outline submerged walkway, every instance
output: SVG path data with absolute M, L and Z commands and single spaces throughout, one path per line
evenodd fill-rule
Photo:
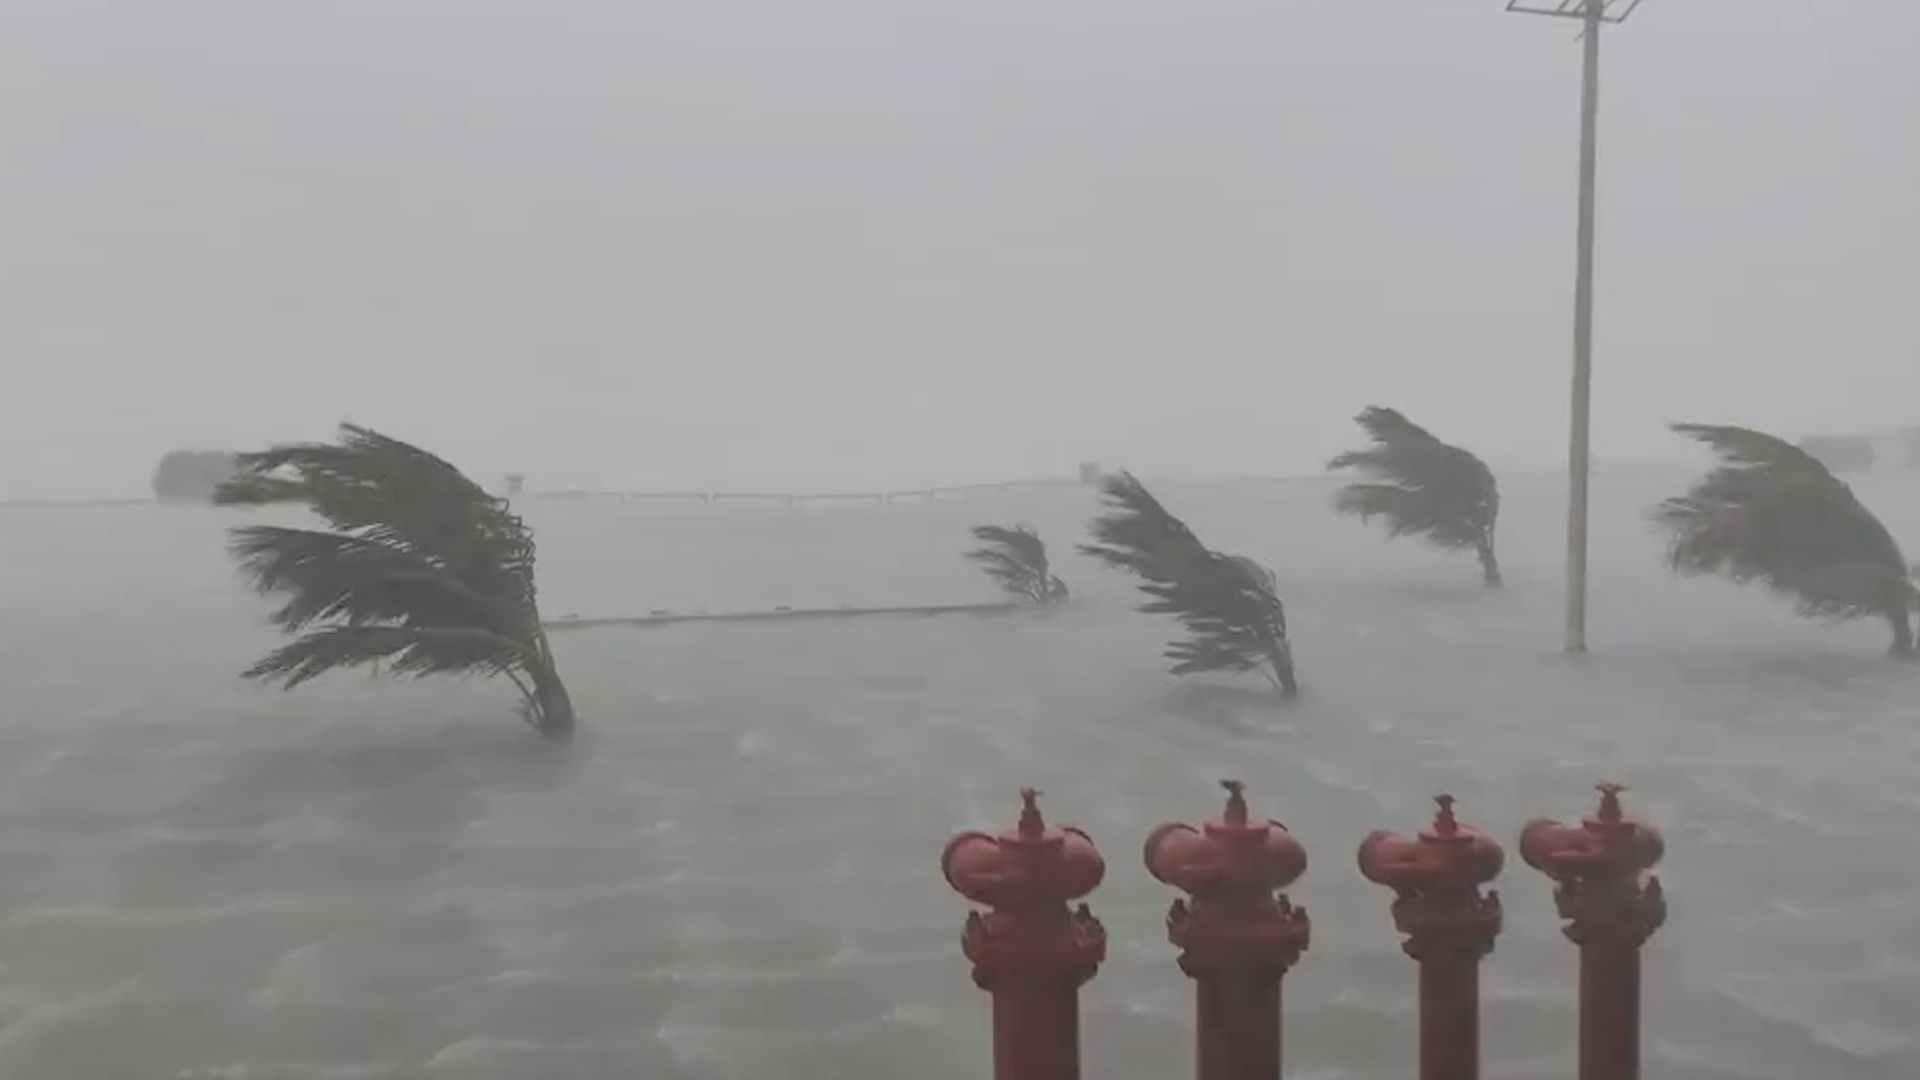
M 645 627 L 687 622 L 760 621 L 843 618 L 881 616 L 925 616 L 951 614 L 1004 614 L 1032 606 L 1015 602 L 984 603 L 912 606 L 803 608 L 779 607 L 771 610 L 717 613 L 656 611 L 644 616 L 587 618 L 567 617 L 542 623 L 547 630 L 556 631 L 617 627 Z
M 1076 479 L 1042 479 L 1038 480 L 974 483 L 920 488 L 871 491 L 810 491 L 787 492 L 693 489 L 633 491 L 628 490 L 568 489 L 531 490 L 518 494 L 522 498 L 627 501 L 695 502 L 707 505 L 744 502 L 773 503 L 794 507 L 817 503 L 859 502 L 884 504 L 905 501 L 929 502 L 941 499 L 988 493 L 1077 488 L 1087 486 L 1085 481 Z

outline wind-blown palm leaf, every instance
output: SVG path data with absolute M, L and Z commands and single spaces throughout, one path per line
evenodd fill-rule
M 273 615 L 274 623 L 293 631 L 319 620 L 336 620 L 355 625 L 401 621 L 423 626 L 482 626 L 501 633 L 514 633 L 521 615 L 517 609 L 480 592 L 451 572 L 410 550 L 366 540 L 356 535 L 272 526 L 250 526 L 234 529 L 230 549 L 258 591 L 287 593 L 288 599 Z
M 232 506 L 298 501 L 326 520 L 334 530 L 421 553 L 465 577 L 503 583 L 528 571 L 521 559 L 532 552 L 523 526 L 506 508 L 448 462 L 414 446 L 361 427 L 343 424 L 340 444 L 295 444 L 239 456 L 239 474 L 219 489 L 216 500 Z
M 968 551 L 964 557 L 974 562 L 1007 593 L 1029 599 L 1044 607 L 1066 600 L 1067 589 L 1063 581 L 1051 573 L 1045 544 L 1030 526 L 1005 527 L 988 525 L 972 528 L 972 534 L 986 546 Z
M 1713 425 L 1694 423 L 1676 423 L 1671 426 L 1674 431 L 1708 446 L 1722 462 L 1707 479 L 1723 478 L 1748 470 L 1782 471 L 1832 479 L 1832 474 L 1817 458 L 1784 439 L 1753 429 L 1729 425 Z
M 516 642 L 482 630 L 416 628 L 401 626 L 340 625 L 314 630 L 271 652 L 244 673 L 247 677 L 276 679 L 289 688 L 334 670 L 363 665 L 380 665 L 388 674 L 409 676 L 480 671 L 497 674 L 512 671 L 526 659 L 523 647 Z
M 503 500 L 494 498 L 440 457 L 368 429 L 343 424 L 338 444 L 295 444 L 239 456 L 237 474 L 216 492 L 216 501 L 231 506 L 301 503 L 325 521 L 326 530 L 252 525 L 234 529 L 230 549 L 256 590 L 286 597 L 270 618 L 285 631 L 303 634 L 244 673 L 291 688 L 329 670 L 379 662 L 391 674 L 414 675 L 468 671 L 509 675 L 526 699 L 528 717 L 541 732 L 558 738 L 572 733 L 573 709 L 540 623 L 534 579 L 535 548 L 531 533 Z
M 1746 428 L 1678 423 L 1673 429 L 1714 449 L 1721 463 L 1680 496 L 1665 500 L 1652 512 L 1655 523 L 1669 534 L 1669 562 L 1676 572 L 1695 575 L 1718 574 L 1737 582 L 1758 584 L 1792 598 L 1801 615 L 1839 620 L 1866 617 L 1886 618 L 1893 632 L 1893 653 L 1909 656 L 1915 651 L 1908 612 L 1916 598 L 1904 555 L 1886 527 L 1820 461 L 1785 440 Z
M 1369 449 L 1345 452 L 1330 460 L 1329 470 L 1353 469 L 1372 479 L 1347 485 L 1335 495 L 1335 510 L 1367 520 L 1383 518 L 1390 537 L 1420 536 L 1445 549 L 1472 549 L 1478 555 L 1487 585 L 1499 585 L 1501 577 L 1493 544 L 1499 509 L 1498 486 L 1488 466 L 1470 451 L 1443 442 L 1393 408 L 1370 406 L 1355 418 L 1375 442 Z
M 1104 479 L 1101 492 L 1111 511 L 1094 519 L 1090 528 L 1097 542 L 1080 546 L 1080 551 L 1141 579 L 1140 590 L 1150 598 L 1137 610 L 1175 616 L 1189 632 L 1186 640 L 1171 642 L 1164 653 L 1175 675 L 1217 670 L 1240 671 L 1263 669 L 1288 697 L 1298 693 L 1282 603 L 1274 589 L 1272 573 L 1249 559 L 1208 550 L 1184 523 L 1172 515 L 1128 472 Z

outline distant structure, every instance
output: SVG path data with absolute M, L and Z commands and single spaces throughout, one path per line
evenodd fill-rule
M 1802 438 L 1797 446 L 1836 473 L 1870 470 L 1875 465 L 1877 454 L 1871 437 L 1863 434 L 1811 435 Z M 1910 435 L 1908 442 L 1908 464 L 1912 465 L 1914 456 L 1914 443 Z
M 1101 479 L 1101 471 L 1097 462 L 1082 462 L 1079 466 L 1079 482 L 1084 485 L 1093 486 L 1098 484 Z
M 176 504 L 211 503 L 216 488 L 235 473 L 237 454 L 226 451 L 173 450 L 164 455 L 158 465 L 151 481 L 154 495 L 160 502 Z
M 506 493 L 509 497 L 519 495 L 523 492 L 525 478 L 523 474 L 511 473 L 505 476 Z

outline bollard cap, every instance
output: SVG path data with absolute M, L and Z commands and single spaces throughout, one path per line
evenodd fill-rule
M 1627 788 L 1614 782 L 1595 785 L 1601 796 L 1596 814 L 1583 819 L 1579 826 L 1570 826 L 1551 819 L 1536 819 L 1521 831 L 1520 851 L 1525 862 L 1559 882 L 1608 877 L 1634 877 L 1656 865 L 1664 854 L 1664 839 L 1657 829 L 1623 813 L 1619 795 Z
M 1306 852 L 1279 821 L 1253 821 L 1250 817 L 1241 781 L 1222 780 L 1228 796 L 1221 816 L 1196 827 L 1179 822 L 1160 825 L 1147 838 L 1143 854 L 1147 869 L 1157 879 L 1197 897 L 1235 893 L 1269 895 L 1298 879 L 1307 868 Z
M 997 909 L 1026 909 L 1057 906 L 1091 893 L 1104 878 L 1104 862 L 1089 835 L 1075 827 L 1049 828 L 1038 806 L 1039 791 L 1029 788 L 1022 790 L 1022 809 L 1015 827 L 996 834 L 965 832 L 951 838 L 941 857 L 942 872 L 951 887 L 972 901 Z
M 1366 879 L 1392 888 L 1402 896 L 1452 891 L 1470 891 L 1496 877 L 1504 865 L 1504 852 L 1498 843 L 1480 830 L 1459 823 L 1454 811 L 1456 799 L 1443 793 L 1434 799 L 1438 807 L 1432 826 L 1412 837 L 1384 830 L 1373 832 L 1359 845 L 1358 866 Z

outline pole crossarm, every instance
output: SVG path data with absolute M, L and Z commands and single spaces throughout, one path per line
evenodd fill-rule
M 1541 0 L 1537 3 L 1530 4 L 1520 0 L 1509 0 L 1506 10 L 1510 12 L 1580 19 L 1584 20 L 1589 17 L 1586 9 L 1589 2 L 1597 3 L 1600 9 L 1599 21 L 1610 23 L 1624 23 L 1643 0 Z

